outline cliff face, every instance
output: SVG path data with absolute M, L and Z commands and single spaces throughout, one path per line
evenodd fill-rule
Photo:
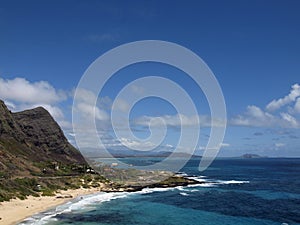
M 47 162 L 54 162 L 62 164 L 87 164 L 78 150 L 73 147 L 67 140 L 59 126 L 51 116 L 48 111 L 41 107 L 21 112 L 13 113 L 9 111 L 3 101 L 0 100 L 0 171 L 6 173 L 20 174 L 24 175 L 29 172 L 38 172 L 42 168 L 35 167 L 36 163 L 41 164 Z

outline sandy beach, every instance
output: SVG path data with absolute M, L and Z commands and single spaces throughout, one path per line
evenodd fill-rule
M 23 200 L 18 199 L 14 199 L 8 202 L 4 202 L 0 203 L 0 225 L 6 225 L 15 224 L 22 221 L 27 218 L 37 213 L 42 212 L 67 202 L 79 196 L 84 195 L 100 192 L 102 190 L 99 188 L 95 188 L 85 189 L 81 188 L 81 189 L 70 190 L 64 191 L 60 191 L 54 196 L 49 196 L 35 197 L 29 196 L 27 199 Z

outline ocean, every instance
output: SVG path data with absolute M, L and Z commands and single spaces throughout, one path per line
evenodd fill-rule
M 65 224 L 90 225 L 94 224 L 101 225 L 206 225 L 292 225 L 300 224 L 300 159 L 292 158 L 269 158 L 247 159 L 226 159 L 216 159 L 206 171 L 198 172 L 199 159 L 191 159 L 181 171 L 192 179 L 204 180 L 207 183 L 186 187 L 142 189 L 142 191 L 131 193 L 101 193 L 84 196 L 45 212 L 35 215 L 20 224 L 28 224 L 67 225 Z M 157 160 L 148 158 L 144 160 Z

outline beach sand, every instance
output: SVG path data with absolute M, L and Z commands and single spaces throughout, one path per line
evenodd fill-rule
M 93 188 L 85 189 L 81 188 L 81 189 L 70 190 L 64 191 L 59 191 L 56 196 L 52 196 L 48 197 L 49 196 L 35 197 L 29 196 L 27 199 L 23 200 L 18 199 L 14 199 L 10 201 L 0 203 L 0 225 L 6 225 L 15 224 L 22 221 L 27 218 L 33 215 L 47 210 L 72 200 L 72 199 L 82 195 L 85 195 L 99 192 L 102 190 L 99 188 Z

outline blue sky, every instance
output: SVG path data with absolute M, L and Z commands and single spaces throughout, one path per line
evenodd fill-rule
M 71 120 L 72 97 L 75 89 L 83 73 L 94 60 L 110 49 L 129 42 L 143 40 L 162 40 L 177 43 L 193 51 L 203 59 L 215 74 L 223 91 L 227 108 L 228 124 L 226 134 L 219 156 L 236 156 L 246 153 L 253 153 L 272 156 L 300 156 L 300 89 L 299 85 L 300 69 L 300 5 L 299 1 L 134 1 L 27 1 L 0 1 L 0 97 L 8 104 L 13 112 L 41 105 L 47 108 L 63 128 L 68 138 L 73 142 Z M 178 83 L 189 92 L 197 107 L 200 116 L 205 117 L 210 111 L 204 95 L 189 78 L 177 70 L 168 66 L 152 63 L 145 63 L 124 69 L 110 80 L 99 97 L 97 108 L 100 114 L 98 128 L 107 133 L 106 140 L 112 147 L 121 141 L 116 139 L 110 129 L 108 116 L 111 102 L 121 88 L 129 82 L 146 75 L 161 75 Z M 176 112 L 170 104 L 158 99 L 145 99 L 133 108 L 131 118 L 141 121 L 145 116 L 166 119 L 167 117 L 176 120 Z M 169 149 L 177 144 L 178 132 L 174 123 L 168 131 L 166 139 L 161 146 L 161 150 Z M 202 128 L 197 152 L 201 153 L 210 131 L 210 127 Z M 142 137 L 149 135 L 149 130 L 140 124 L 131 124 L 137 130 L 136 135 Z M 187 122 L 193 122 L 193 118 L 187 118 Z

